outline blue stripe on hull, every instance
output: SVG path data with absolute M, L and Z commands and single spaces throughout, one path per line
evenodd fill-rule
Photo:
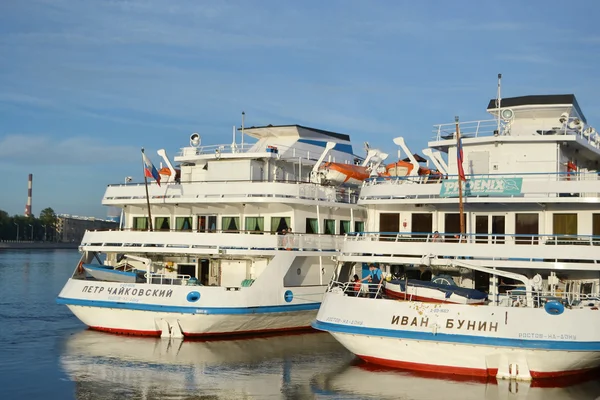
M 505 338 L 499 338 L 478 336 L 437 333 L 416 332 L 403 330 L 395 330 L 379 328 L 372 328 L 334 324 L 315 320 L 312 324 L 313 328 L 324 331 L 331 332 L 352 334 L 411 340 L 422 340 L 446 343 L 453 343 L 471 345 L 481 345 L 499 347 L 510 347 L 526 349 L 538 349 L 572 351 L 600 351 L 600 342 L 580 342 L 564 341 L 532 340 Z
M 148 304 L 108 301 L 102 301 L 82 299 L 78 299 L 58 297 L 56 300 L 57 304 L 104 308 L 145 311 L 164 312 L 186 314 L 261 314 L 272 313 L 293 312 L 311 310 L 317 310 L 321 303 L 313 303 L 292 305 L 245 307 L 200 307 L 175 306 Z

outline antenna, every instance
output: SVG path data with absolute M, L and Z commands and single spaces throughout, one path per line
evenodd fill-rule
M 241 144 L 242 150 L 243 152 L 244 144 L 244 129 L 245 117 L 245 113 L 246 112 L 242 111 L 242 116 L 241 133 L 242 133 L 241 140 Z
M 497 118 L 497 127 L 498 133 L 500 133 L 501 121 L 500 109 L 501 107 L 501 84 L 502 74 L 500 73 L 499 72 L 498 77 L 497 98 L 496 97 Z

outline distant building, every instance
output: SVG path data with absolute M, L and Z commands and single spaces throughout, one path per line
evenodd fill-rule
M 90 217 L 82 217 L 63 214 L 59 214 L 57 217 L 57 239 L 61 242 L 71 242 L 80 243 L 86 230 L 101 230 L 118 229 L 118 222 Z

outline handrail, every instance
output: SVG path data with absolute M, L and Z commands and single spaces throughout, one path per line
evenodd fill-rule
M 504 244 L 506 239 L 513 239 L 510 241 L 522 244 L 551 244 L 555 245 L 574 244 L 582 245 L 586 244 L 593 245 L 600 245 L 600 236 L 596 235 L 564 234 L 513 234 L 463 233 L 462 235 L 458 232 L 438 232 L 442 240 L 438 241 L 433 238 L 435 233 L 431 232 L 374 232 L 361 232 L 345 234 L 343 240 L 348 241 L 371 240 L 375 238 L 382 241 L 410 242 L 457 243 L 477 243 Z

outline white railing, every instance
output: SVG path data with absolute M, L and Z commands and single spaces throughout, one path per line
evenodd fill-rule
M 558 290 L 552 291 L 537 291 L 531 290 L 527 291 L 524 287 L 508 290 L 503 294 L 498 294 L 498 303 L 500 306 L 515 307 L 525 307 L 527 294 L 528 292 L 532 295 L 533 303 L 533 307 L 537 308 L 542 307 L 547 303 L 551 301 L 558 302 L 568 307 L 575 307 L 590 308 L 597 307 L 600 303 L 600 297 L 595 294 L 585 294 L 577 292 L 565 292 Z
M 460 132 L 462 138 L 469 138 L 494 135 L 494 131 L 498 129 L 498 119 L 492 119 L 490 120 L 485 120 L 461 122 L 459 124 Z M 433 139 L 437 141 L 444 140 L 456 140 L 455 136 L 456 132 L 456 123 L 448 123 L 442 124 L 434 125 L 433 132 Z M 501 122 L 501 131 L 503 130 L 504 122 Z M 500 135 L 503 132 L 499 132 Z
M 279 235 L 269 232 L 255 232 L 249 231 L 224 233 L 191 232 L 147 231 L 87 231 L 82 241 L 82 247 L 87 250 L 143 252 L 152 253 L 196 253 L 215 254 L 243 250 L 251 253 L 287 249 L 302 251 L 339 251 L 344 240 L 342 236 L 319 234 L 303 234 Z
M 280 201 L 299 200 L 311 200 L 355 204 L 358 199 L 359 189 L 334 187 L 305 182 L 274 181 L 270 182 L 242 181 L 229 181 L 209 182 L 203 181 L 201 182 L 186 182 L 182 184 L 172 182 L 159 186 L 154 182 L 148 185 L 149 195 L 152 203 L 164 204 L 214 202 L 214 201 L 241 202 L 251 201 L 252 198 L 269 198 Z M 106 205 L 127 204 L 146 204 L 145 187 L 144 183 L 110 184 L 106 190 L 102 203 Z
M 383 292 L 383 280 L 378 284 L 367 283 L 349 282 L 332 281 L 329 283 L 327 291 L 330 292 L 340 292 L 348 296 L 359 297 L 382 298 Z M 361 285 L 359 290 L 357 285 Z
M 490 136 L 495 135 L 502 135 L 509 132 L 510 124 L 505 121 L 500 121 L 500 131 L 498 131 L 498 119 L 492 119 L 490 120 L 468 121 L 459 123 L 461 138 L 473 138 Z M 532 129 L 541 135 L 571 135 L 576 137 L 591 146 L 596 148 L 600 148 L 600 136 L 589 129 L 571 129 L 566 122 L 561 128 L 557 129 L 554 128 L 546 130 L 540 129 Z M 433 140 L 437 141 L 448 140 L 456 141 L 456 123 L 434 124 L 433 131 Z
M 144 277 L 147 283 L 154 284 L 165 285 L 184 285 L 188 282 L 191 277 L 190 275 L 182 274 L 170 274 L 150 273 L 149 275 L 145 272 Z

